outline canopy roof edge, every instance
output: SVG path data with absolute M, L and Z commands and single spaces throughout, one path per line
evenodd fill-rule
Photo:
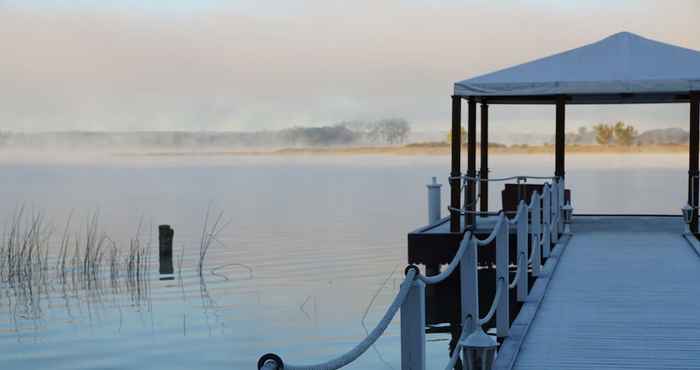
M 630 104 L 687 102 L 691 92 L 700 90 L 700 52 L 677 46 L 652 40 L 627 32 L 621 32 L 591 44 L 533 61 L 454 83 L 454 95 L 488 101 L 495 104 L 544 104 L 553 102 L 553 97 L 563 95 L 567 96 L 569 104 Z
M 461 95 L 457 94 L 453 95 L 465 99 L 473 99 L 478 102 L 492 104 L 514 105 L 521 104 L 555 104 L 559 97 L 564 96 L 567 104 L 580 105 L 633 104 L 656 104 L 689 103 L 691 94 L 700 94 L 700 92 L 690 91 L 684 94 L 674 93 L 650 94 L 636 94 L 632 93 L 614 94 L 597 94 L 575 95 L 562 94 L 550 95 Z

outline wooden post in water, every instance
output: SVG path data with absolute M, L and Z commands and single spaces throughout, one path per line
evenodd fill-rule
M 174 230 L 168 225 L 159 225 L 159 274 L 173 274 L 174 270 L 172 260 L 172 249 L 174 234 Z
M 693 209 L 690 225 L 690 229 L 693 234 L 698 234 L 698 208 L 699 183 L 698 179 L 699 171 L 700 141 L 700 92 L 691 92 L 690 94 L 689 147 L 688 195 L 688 203 Z
M 488 179 L 489 175 L 488 162 L 488 106 L 484 100 L 481 105 L 480 147 L 480 174 L 482 180 L 480 186 L 480 212 L 488 212 Z
M 451 162 L 450 185 L 451 192 L 450 205 L 450 232 L 460 232 L 460 220 L 461 216 L 458 210 L 462 207 L 460 206 L 461 166 L 461 97 L 457 96 L 452 96 L 452 116 L 451 139 Z

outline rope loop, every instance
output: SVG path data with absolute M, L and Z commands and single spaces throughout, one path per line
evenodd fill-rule
M 260 357 L 258 361 L 257 366 L 258 370 L 268 369 L 273 370 L 284 370 L 284 363 L 282 359 L 277 355 L 273 353 L 267 353 Z

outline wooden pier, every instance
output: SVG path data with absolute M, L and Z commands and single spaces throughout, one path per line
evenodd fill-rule
M 511 353 L 500 352 L 496 368 L 502 369 L 653 369 L 682 369 L 700 368 L 700 283 L 700 256 L 683 234 L 685 224 L 680 217 L 577 217 L 572 224 L 573 234 L 558 259 L 558 265 L 553 272 L 537 312 L 523 312 L 510 330 L 518 330 L 517 325 L 530 326 L 523 336 L 510 336 L 503 344 Z

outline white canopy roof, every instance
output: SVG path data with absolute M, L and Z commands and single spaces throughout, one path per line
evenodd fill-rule
M 566 95 L 569 103 L 630 103 L 687 101 L 689 91 L 700 91 L 700 52 L 652 40 L 627 32 L 621 32 L 594 43 L 561 53 L 498 71 L 455 83 L 454 95 L 481 98 L 495 103 L 506 102 L 526 103 L 551 100 L 554 95 Z

